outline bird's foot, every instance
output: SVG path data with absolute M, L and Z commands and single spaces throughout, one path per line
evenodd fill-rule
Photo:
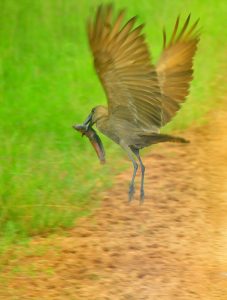
M 135 190 L 134 185 L 130 185 L 128 195 L 128 201 L 131 202 L 134 196 Z
M 144 201 L 145 195 L 144 196 L 144 191 L 145 190 L 141 189 L 140 194 L 140 203 L 141 205 Z

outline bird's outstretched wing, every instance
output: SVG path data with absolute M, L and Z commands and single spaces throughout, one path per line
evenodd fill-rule
M 162 102 L 163 114 L 163 125 L 170 121 L 179 109 L 182 102 L 184 102 L 189 91 L 189 84 L 193 77 L 193 57 L 194 57 L 199 39 L 199 33 L 195 30 L 199 20 L 198 20 L 189 28 L 190 14 L 184 24 L 180 32 L 178 34 L 179 24 L 179 16 L 177 19 L 170 41 L 166 45 L 166 33 L 164 29 L 163 34 L 163 52 L 156 66 L 162 94 L 163 94 Z
M 90 46 L 94 57 L 94 65 L 106 93 L 108 100 L 108 104 L 109 114 L 113 114 L 117 118 L 129 120 L 135 123 L 138 127 L 144 129 L 161 126 L 161 94 L 155 67 L 151 64 L 149 52 L 145 41 L 144 36 L 141 32 L 143 25 L 134 28 L 136 17 L 131 18 L 127 23 L 123 23 L 124 11 L 120 12 L 113 22 L 113 10 L 111 5 L 100 5 L 97 11 L 95 19 L 88 22 L 88 34 Z

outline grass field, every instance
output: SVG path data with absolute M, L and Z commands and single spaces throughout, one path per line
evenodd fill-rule
M 50 231 L 57 228 L 71 226 L 76 218 L 86 213 L 91 205 L 96 205 L 98 200 L 98 192 L 110 184 L 112 176 L 121 169 L 124 156 L 119 148 L 104 138 L 108 164 L 104 167 L 100 166 L 95 154 L 87 140 L 72 130 L 71 125 L 83 121 L 92 107 L 100 103 L 105 103 L 104 93 L 94 71 L 86 37 L 85 22 L 88 16 L 94 13 L 94 8 L 101 2 L 94 0 L 90 1 L 60 0 L 56 1 L 50 0 L 1 0 L 0 5 L 0 139 L 0 249 L 2 250 L 10 244 L 31 235 Z M 167 130 L 184 129 L 194 122 L 200 123 L 204 115 L 214 104 L 218 91 L 216 91 L 218 77 L 222 72 L 222 62 L 227 48 L 226 41 L 227 31 L 226 22 L 227 8 L 226 1 L 198 1 L 120 0 L 114 2 L 117 8 L 128 7 L 127 17 L 137 14 L 140 22 L 146 22 L 145 32 L 155 61 L 157 60 L 162 44 L 162 28 L 164 24 L 170 32 L 179 12 L 185 18 L 191 11 L 193 21 L 199 17 L 202 30 L 201 41 L 195 63 L 195 76 L 188 101 Z

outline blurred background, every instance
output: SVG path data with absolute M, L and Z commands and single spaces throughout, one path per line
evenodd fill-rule
M 123 153 L 119 147 L 102 136 L 107 156 L 107 165 L 101 166 L 88 140 L 72 129 L 73 123 L 81 123 L 87 116 L 93 106 L 106 102 L 104 93 L 93 68 L 92 57 L 88 46 L 86 32 L 86 21 L 89 16 L 93 16 L 96 8 L 101 2 L 97 0 L 86 1 L 64 0 L 0 0 L 0 177 L 0 252 L 4 250 L 13 243 L 23 242 L 30 236 L 72 226 L 77 218 L 86 214 L 99 204 L 100 192 L 111 185 L 113 177 L 129 165 Z M 191 11 L 193 21 L 200 17 L 201 39 L 195 61 L 195 71 L 190 96 L 180 112 L 170 125 L 164 131 L 180 131 L 192 126 L 197 126 L 206 121 L 206 113 L 217 106 L 221 98 L 224 82 L 219 79 L 224 73 L 223 63 L 226 58 L 227 45 L 226 41 L 227 31 L 226 21 L 227 9 L 226 1 L 176 0 L 169 1 L 165 0 L 114 0 L 116 9 L 127 8 L 127 17 L 138 15 L 138 23 L 147 23 L 144 29 L 154 62 L 159 58 L 162 47 L 162 29 L 164 25 L 167 29 L 167 34 L 171 32 L 178 14 L 182 16 L 183 21 Z

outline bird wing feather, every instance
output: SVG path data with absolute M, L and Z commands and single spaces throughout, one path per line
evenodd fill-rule
M 166 46 L 166 33 L 164 29 L 163 34 L 163 51 L 156 67 L 160 84 L 161 90 L 163 96 L 162 100 L 163 116 L 163 125 L 170 121 L 179 109 L 181 105 L 185 100 L 189 92 L 189 84 L 193 77 L 193 57 L 194 57 L 199 39 L 199 33 L 195 30 L 199 20 L 197 20 L 189 29 L 190 14 L 184 24 L 180 32 L 178 34 L 179 24 L 179 16 L 177 19 L 172 35 L 168 44 Z
M 162 111 L 161 94 L 156 70 L 150 61 L 150 55 L 145 41 L 144 36 L 141 32 L 143 25 L 134 28 L 136 17 L 131 18 L 128 22 L 122 25 L 124 15 L 124 11 L 120 12 L 115 21 L 112 21 L 112 5 L 104 6 L 100 5 L 96 14 L 95 21 L 88 21 L 88 34 L 90 46 L 94 57 L 94 65 L 97 73 L 103 86 L 108 99 L 108 110 L 110 115 L 114 115 L 114 118 L 130 120 L 135 123 L 138 128 L 148 129 L 160 127 L 162 122 Z

